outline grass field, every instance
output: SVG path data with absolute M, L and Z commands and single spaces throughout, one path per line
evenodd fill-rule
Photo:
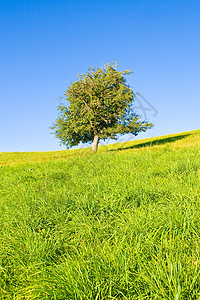
M 200 299 L 200 211 L 200 130 L 189 132 L 145 140 L 102 146 L 96 154 L 92 154 L 90 149 L 80 149 L 55 152 L 21 153 L 0 153 L 0 299 L 32 299 L 80 300 L 125 299 L 134 300 L 153 299 L 180 300 Z

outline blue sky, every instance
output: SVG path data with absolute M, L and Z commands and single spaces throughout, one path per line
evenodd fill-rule
M 86 73 L 89 67 L 98 67 L 107 62 L 118 61 L 118 70 L 132 69 L 133 73 L 127 77 L 128 83 L 133 87 L 134 91 L 143 95 L 158 112 L 155 117 L 153 110 L 147 112 L 147 118 L 154 123 L 155 127 L 145 133 L 141 133 L 137 138 L 142 138 L 199 129 L 200 95 L 199 73 L 200 67 L 200 1 L 191 0 L 159 1 L 102 0 L 97 1 L 93 0 L 84 1 L 72 0 L 66 1 L 46 0 L 0 0 L 0 7 L 0 151 L 45 151 L 65 149 L 59 145 L 59 141 L 50 132 L 49 126 L 55 121 L 57 116 L 58 98 L 62 96 L 70 84 L 77 79 L 77 73 Z M 142 114 L 142 110 L 138 107 L 138 113 Z

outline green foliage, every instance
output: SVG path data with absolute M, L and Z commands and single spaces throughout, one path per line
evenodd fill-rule
M 73 83 L 68 89 L 65 95 L 69 106 L 65 104 L 60 105 L 58 109 L 60 114 L 55 124 L 51 127 L 55 132 L 56 137 L 60 139 L 62 143 L 69 147 L 77 145 L 82 141 L 83 143 L 92 142 L 95 136 L 101 139 L 116 138 L 117 134 L 122 134 L 131 133 L 135 135 L 152 127 L 152 124 L 145 121 L 141 121 L 138 115 L 133 110 L 134 95 L 132 89 L 127 85 L 125 76 L 131 73 L 130 69 L 122 72 L 116 71 L 116 64 L 107 64 L 102 68 L 90 69 L 86 75 L 79 75 L 79 80 Z
M 63 151 L 59 153 L 48 153 L 48 161 L 30 163 L 24 156 L 20 164 L 4 165 L 0 171 L 0 299 L 8 300 L 15 299 L 43 300 L 47 299 L 100 300 L 104 299 L 127 300 L 157 299 L 198 300 L 200 296 L 199 240 L 200 236 L 200 159 L 199 136 L 197 132 L 192 135 L 186 134 L 149 140 L 111 146 L 111 151 L 104 147 L 94 156 L 86 149 Z M 31 160 L 38 159 L 36 153 L 24 153 Z M 7 156 L 8 162 L 16 158 L 16 152 Z

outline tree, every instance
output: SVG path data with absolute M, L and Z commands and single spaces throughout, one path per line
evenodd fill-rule
M 110 64 L 106 64 L 101 68 L 89 69 L 87 75 L 78 75 L 79 80 L 71 84 L 71 85 L 64 95 L 69 105 L 62 104 L 58 107 L 59 115 L 56 121 L 51 128 L 54 130 L 56 137 L 60 139 L 62 143 L 68 147 L 68 148 L 79 144 L 79 142 L 87 143 L 88 142 L 93 142 L 92 147 L 93 152 L 97 151 L 99 139 L 116 138 L 118 134 L 124 134 L 131 133 L 136 136 L 140 131 L 145 131 L 153 126 L 152 124 L 146 121 L 141 121 L 139 116 L 133 111 L 134 95 L 132 90 L 126 82 L 125 75 L 131 74 L 131 70 L 127 70 L 120 72 L 116 70 L 117 64 L 112 63 Z

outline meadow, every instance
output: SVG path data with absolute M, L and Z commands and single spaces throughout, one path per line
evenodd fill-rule
M 52 152 L 22 153 L 0 153 L 0 299 L 29 300 L 37 299 L 76 300 L 124 299 L 135 300 L 152 299 L 179 300 L 200 299 L 200 186 L 200 129 L 196 131 L 99 147 L 98 153 L 92 154 L 90 148 Z

